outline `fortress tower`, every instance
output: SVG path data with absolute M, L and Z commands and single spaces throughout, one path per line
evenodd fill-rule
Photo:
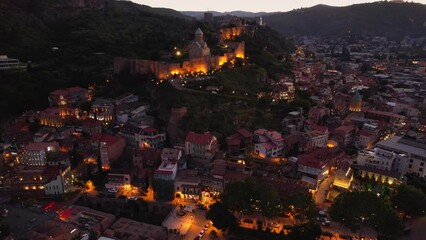
M 190 59 L 202 57 L 211 55 L 210 54 L 210 50 L 207 45 L 204 41 L 203 33 L 200 28 L 198 28 L 195 33 L 195 41 L 190 45 L 189 50 L 189 55 Z

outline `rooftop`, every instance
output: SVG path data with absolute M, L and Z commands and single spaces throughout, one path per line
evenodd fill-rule
M 192 132 L 189 132 L 187 136 L 185 141 L 191 142 L 192 144 L 203 145 L 207 145 L 214 141 L 215 140 L 215 136 L 208 132 L 201 134 L 196 133 Z
M 426 148 L 422 147 L 422 145 L 416 144 L 416 142 L 415 141 L 411 141 L 403 140 L 401 136 L 392 136 L 387 139 L 379 142 L 375 145 L 378 147 L 383 147 L 392 150 L 404 152 L 411 154 L 413 154 L 419 156 L 426 156 Z

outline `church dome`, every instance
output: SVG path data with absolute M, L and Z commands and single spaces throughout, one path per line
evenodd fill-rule
M 361 102 L 362 100 L 362 98 L 358 91 L 356 91 L 354 95 L 353 94 L 351 102 Z
M 201 29 L 199 28 L 198 28 L 195 33 L 197 35 L 202 35 L 203 33 Z

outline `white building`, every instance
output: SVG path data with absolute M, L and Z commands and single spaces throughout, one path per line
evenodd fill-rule
M 3 70 L 7 70 L 11 69 L 18 68 L 19 64 L 19 60 L 17 59 L 12 59 L 7 57 L 7 55 L 0 55 L 0 71 Z
M 143 129 L 136 133 L 135 134 L 135 140 L 137 144 L 140 148 L 147 148 L 145 147 L 152 148 L 159 148 L 163 146 L 166 139 L 166 135 L 167 134 L 159 132 L 157 129 L 150 127 Z
M 158 179 L 169 180 L 174 180 L 176 176 L 177 170 L 177 161 L 170 161 L 166 160 L 161 163 L 157 170 L 154 171 L 154 178 Z
M 189 132 L 185 140 L 185 154 L 190 155 L 195 158 L 198 158 L 211 160 L 214 156 L 219 147 L 218 144 L 217 138 L 215 136 L 208 132 L 202 134 L 198 134 L 193 132 Z
M 403 174 L 410 173 L 414 173 L 422 176 L 426 176 L 426 169 L 425 165 L 426 159 L 426 144 L 413 139 L 409 139 L 408 137 L 393 136 L 385 140 L 378 142 L 375 146 L 373 150 L 360 152 L 356 163 L 361 166 L 371 167 L 377 169 L 397 172 Z
M 259 129 L 254 132 L 253 142 L 254 140 L 255 144 L 255 153 L 261 157 L 263 158 L 270 157 L 278 157 L 282 155 L 283 153 L 284 143 L 281 134 L 275 131 L 270 131 L 263 129 Z
M 64 168 L 51 168 L 57 171 L 58 170 L 59 170 L 54 176 L 56 177 L 51 177 L 50 181 L 47 182 L 44 186 L 44 190 L 46 195 L 61 195 L 68 192 L 73 183 L 72 178 L 70 166 L 68 166 Z
M 325 133 L 320 131 L 311 131 L 307 133 L 307 134 L 309 138 L 310 142 L 312 148 L 322 148 L 326 147 L 327 141 L 328 141 L 328 137 L 329 135 L 327 130 Z
M 107 183 L 105 184 L 105 188 L 109 189 L 114 188 L 118 189 L 126 186 L 130 186 L 131 180 L 130 174 L 128 173 L 108 173 L 107 179 Z

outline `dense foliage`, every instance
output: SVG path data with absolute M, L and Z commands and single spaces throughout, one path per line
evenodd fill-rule
M 362 225 L 370 226 L 376 229 L 383 239 L 397 239 L 402 234 L 404 227 L 402 220 L 400 219 L 398 215 L 389 204 L 372 192 L 347 192 L 339 195 L 335 200 L 329 210 L 330 216 L 333 220 L 340 222 L 354 230 L 358 230 Z
M 214 226 L 219 229 L 223 231 L 225 231 L 229 228 L 234 228 L 236 225 L 236 220 L 233 214 L 224 206 L 219 202 L 215 202 L 217 203 L 212 204 L 206 214 L 206 218 L 211 220 L 212 221 Z
M 400 185 L 396 190 L 395 194 L 392 198 L 392 204 L 398 208 L 402 210 L 411 216 L 420 216 L 425 214 L 426 210 L 426 195 L 420 190 L 412 186 L 408 185 Z
M 251 179 L 244 181 L 238 181 L 228 184 L 225 189 L 221 196 L 221 202 L 227 207 L 231 210 L 247 214 L 252 214 L 258 212 L 267 217 L 271 217 L 277 215 L 281 209 L 281 203 L 278 194 L 273 186 L 259 183 Z

